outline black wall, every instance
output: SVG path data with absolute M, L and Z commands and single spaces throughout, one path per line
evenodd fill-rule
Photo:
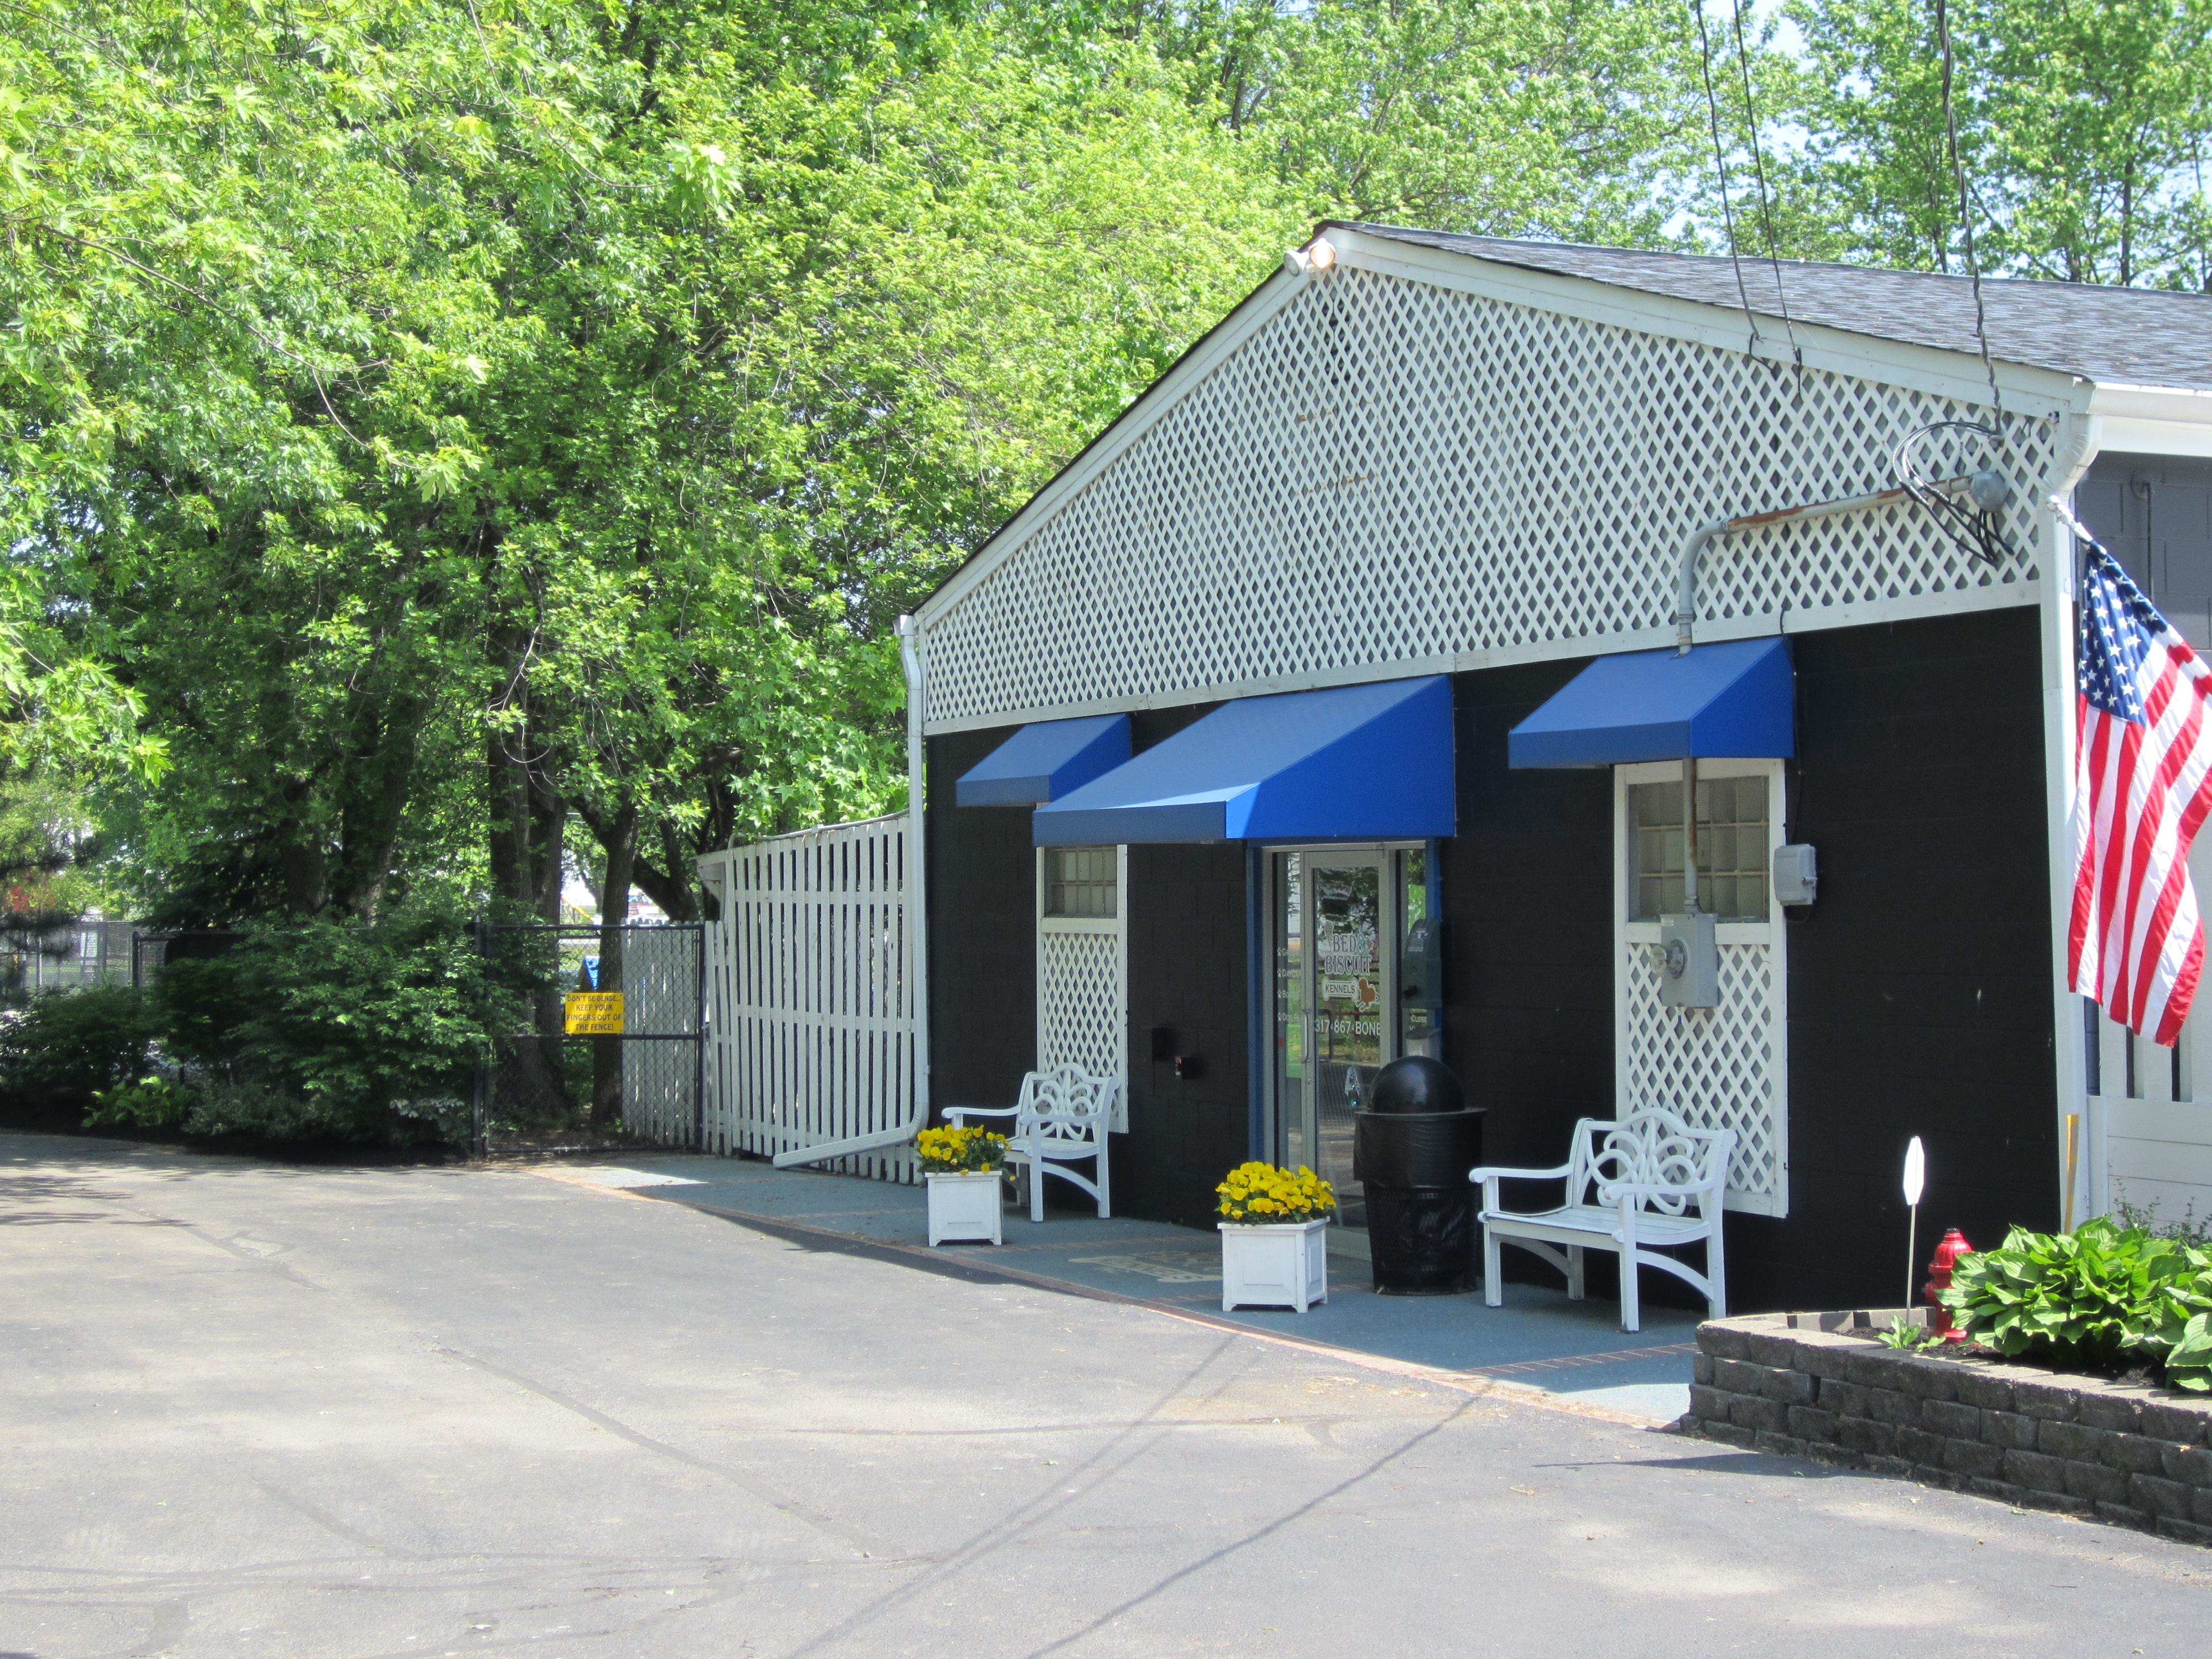
M 1239 843 L 1212 846 L 1132 846 L 1129 857 L 1130 1044 L 1130 1129 L 1114 1147 L 1117 1212 L 1194 1226 L 1214 1225 L 1215 1185 L 1249 1151 L 1245 852 Z M 1204 704 L 1133 714 L 1132 750 L 1140 751 L 1181 731 L 1219 705 Z M 1170 1064 L 1152 1061 L 1151 1032 L 1160 1026 L 1173 1031 L 1175 1052 L 1202 1057 L 1202 1076 L 1179 1079 Z
M 2051 951 L 2038 612 L 2027 608 L 1887 627 L 1811 634 L 1796 638 L 1801 763 L 1793 771 L 1790 835 L 1819 848 L 1820 902 L 1790 923 L 1791 1213 L 1786 1222 L 1745 1221 L 1745 1305 L 1889 1304 L 1902 1293 L 1905 1220 L 1898 1179 L 1905 1142 L 1917 1133 L 1927 1146 L 1930 1181 L 1921 1213 L 1925 1243 L 1957 1224 L 1976 1245 L 1994 1246 L 2009 1224 L 2058 1225 Z
M 1245 858 L 1241 845 L 1132 847 L 1127 893 L 1130 957 L 1129 1133 L 1113 1137 L 1109 1150 L 1115 1213 L 1210 1227 L 1216 1182 L 1247 1155 Z M 1028 809 L 954 806 L 954 781 L 1012 734 L 1005 728 L 930 738 L 928 822 L 933 1100 L 939 1104 L 1011 1105 L 1036 1057 L 1034 860 Z M 1133 748 L 1146 749 L 1210 711 L 1210 703 L 1133 715 Z M 1171 1064 L 1151 1060 L 1154 1027 L 1173 1031 L 1173 1052 L 1200 1057 L 1201 1075 L 1178 1079 Z M 1057 1207 L 1089 1202 L 1066 1182 L 1048 1182 L 1047 1200 Z
M 1893 1304 L 1902 1291 L 1905 1229 L 1897 1182 L 1905 1140 L 1917 1133 L 1929 1149 L 1923 1256 L 1948 1224 L 1989 1245 L 2014 1221 L 2046 1228 L 2057 1219 L 2050 942 L 2037 612 L 2025 609 L 1794 636 L 1801 758 L 1789 768 L 1789 835 L 1819 849 L 1820 901 L 1789 919 L 1790 1215 L 1729 1217 L 1730 1299 L 1741 1310 Z M 1613 1110 L 1613 795 L 1607 771 L 1509 771 L 1505 733 L 1579 671 L 1575 661 L 1457 676 L 1459 834 L 1443 848 L 1449 933 L 1447 1058 L 1487 1111 L 1486 1159 L 1540 1166 L 1560 1162 L 1573 1120 Z M 1113 1144 L 1116 1212 L 1206 1226 L 1218 1175 L 1244 1158 L 1248 1129 L 1244 855 L 1237 847 L 1134 847 L 1130 858 L 1130 1133 Z M 951 806 L 951 781 L 1011 733 L 1004 729 L 931 740 L 930 869 L 934 1099 L 1009 1104 L 1035 1055 L 1033 868 L 1026 811 Z M 1134 715 L 1135 746 L 1148 747 L 1207 711 L 1199 707 Z M 1152 1027 L 1171 1028 L 1175 1051 L 1203 1056 L 1204 1075 L 1187 1081 L 1151 1059 Z M 1532 1258 L 1508 1251 L 1515 1276 L 1543 1277 Z M 1604 1260 L 1592 1257 L 1593 1294 L 1603 1293 Z
M 1027 808 L 955 806 L 954 782 L 1018 729 L 1007 728 L 928 738 L 926 817 L 932 1092 L 934 1105 L 1011 1106 L 1036 1058 L 1034 855 Z
M 1459 675 L 1456 684 L 1458 834 L 1442 848 L 1447 941 L 1446 1060 L 1467 1086 L 1470 1103 L 1486 1108 L 1485 1161 L 1545 1168 L 1562 1162 L 1568 1133 L 1578 1116 L 1610 1116 L 1613 1099 L 1613 781 L 1609 769 L 1509 770 L 1506 733 L 1587 665 L 1580 660 Z
M 1897 1188 L 1905 1141 L 1917 1133 L 1929 1150 L 1923 1246 L 1956 1224 L 1977 1243 L 1994 1243 L 2008 1224 L 2056 1224 L 2050 939 L 2037 613 L 2027 609 L 1795 636 L 1801 759 L 1789 769 L 1789 836 L 1819 849 L 1820 902 L 1789 916 L 1790 1216 L 1729 1218 L 1730 1300 L 1741 1310 L 1894 1304 L 1903 1290 L 1905 1225 Z M 1464 674 L 1458 678 L 1460 833 L 1444 852 L 1449 961 L 1447 1058 L 1488 1111 L 1486 1159 L 1541 1166 L 1559 1163 L 1576 1117 L 1609 1115 L 1613 1103 L 1612 779 L 1607 771 L 1508 771 L 1504 733 L 1583 666 L 1577 662 Z M 1507 1251 L 1512 1276 L 1542 1279 L 1543 1270 Z M 1671 1294 L 1653 1274 L 1647 1292 Z

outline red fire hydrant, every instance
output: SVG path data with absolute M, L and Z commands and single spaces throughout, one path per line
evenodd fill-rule
M 1951 1286 L 1954 1266 L 1959 1258 L 1972 1252 L 1972 1247 L 1957 1228 L 1948 1229 L 1928 1266 L 1931 1277 L 1923 1288 L 1923 1297 L 1933 1310 L 1929 1329 L 1946 1342 L 1962 1343 L 1967 1340 L 1967 1333 L 1954 1322 L 1951 1310 L 1941 1302 L 1939 1292 Z

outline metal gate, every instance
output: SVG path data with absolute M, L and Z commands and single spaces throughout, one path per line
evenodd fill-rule
M 603 1102 L 602 1124 L 617 1110 L 623 1134 L 672 1148 L 700 1146 L 701 1067 L 704 1038 L 702 927 L 698 924 L 624 924 L 609 929 L 589 924 L 482 924 L 478 940 L 491 978 L 520 999 L 525 1017 L 495 1042 L 493 1060 L 480 1073 L 472 1111 L 478 1151 L 581 1129 Z

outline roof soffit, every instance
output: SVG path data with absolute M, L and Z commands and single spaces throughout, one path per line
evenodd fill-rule
M 2105 451 L 2186 457 L 2212 457 L 2212 392 L 2183 391 L 2100 383 L 2094 388 L 2088 406 L 2095 428 L 2090 447 L 2091 456 Z

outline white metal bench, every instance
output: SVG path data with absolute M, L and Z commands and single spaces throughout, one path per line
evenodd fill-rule
M 1032 1072 L 1024 1076 L 1016 1106 L 1010 1108 L 946 1107 L 944 1115 L 954 1127 L 964 1127 L 967 1118 L 1013 1117 L 1006 1157 L 1008 1164 L 1027 1176 L 1032 1220 L 1043 1221 L 1043 1176 L 1049 1175 L 1070 1182 L 1095 1198 L 1100 1218 L 1111 1215 L 1107 1136 L 1121 1085 L 1117 1078 L 1091 1076 L 1074 1066 L 1064 1066 L 1048 1072 Z M 1064 1166 L 1069 1162 L 1095 1159 L 1095 1180 Z
M 1637 1268 L 1648 1266 L 1674 1274 L 1707 1297 L 1713 1319 L 1726 1312 L 1723 1203 L 1735 1131 L 1692 1129 L 1672 1114 L 1655 1108 L 1615 1121 L 1582 1119 L 1576 1125 L 1568 1164 L 1549 1170 L 1478 1166 L 1468 1178 L 1481 1184 L 1486 1302 L 1501 1306 L 1500 1246 L 1509 1242 L 1542 1257 L 1565 1273 L 1571 1299 L 1584 1297 L 1584 1250 L 1596 1248 L 1620 1255 L 1621 1326 L 1628 1333 L 1641 1328 Z M 1502 1208 L 1499 1188 L 1504 1179 L 1565 1179 L 1566 1202 L 1560 1207 L 1531 1213 Z M 1675 1248 L 1701 1241 L 1705 1246 L 1705 1272 L 1645 1247 Z

